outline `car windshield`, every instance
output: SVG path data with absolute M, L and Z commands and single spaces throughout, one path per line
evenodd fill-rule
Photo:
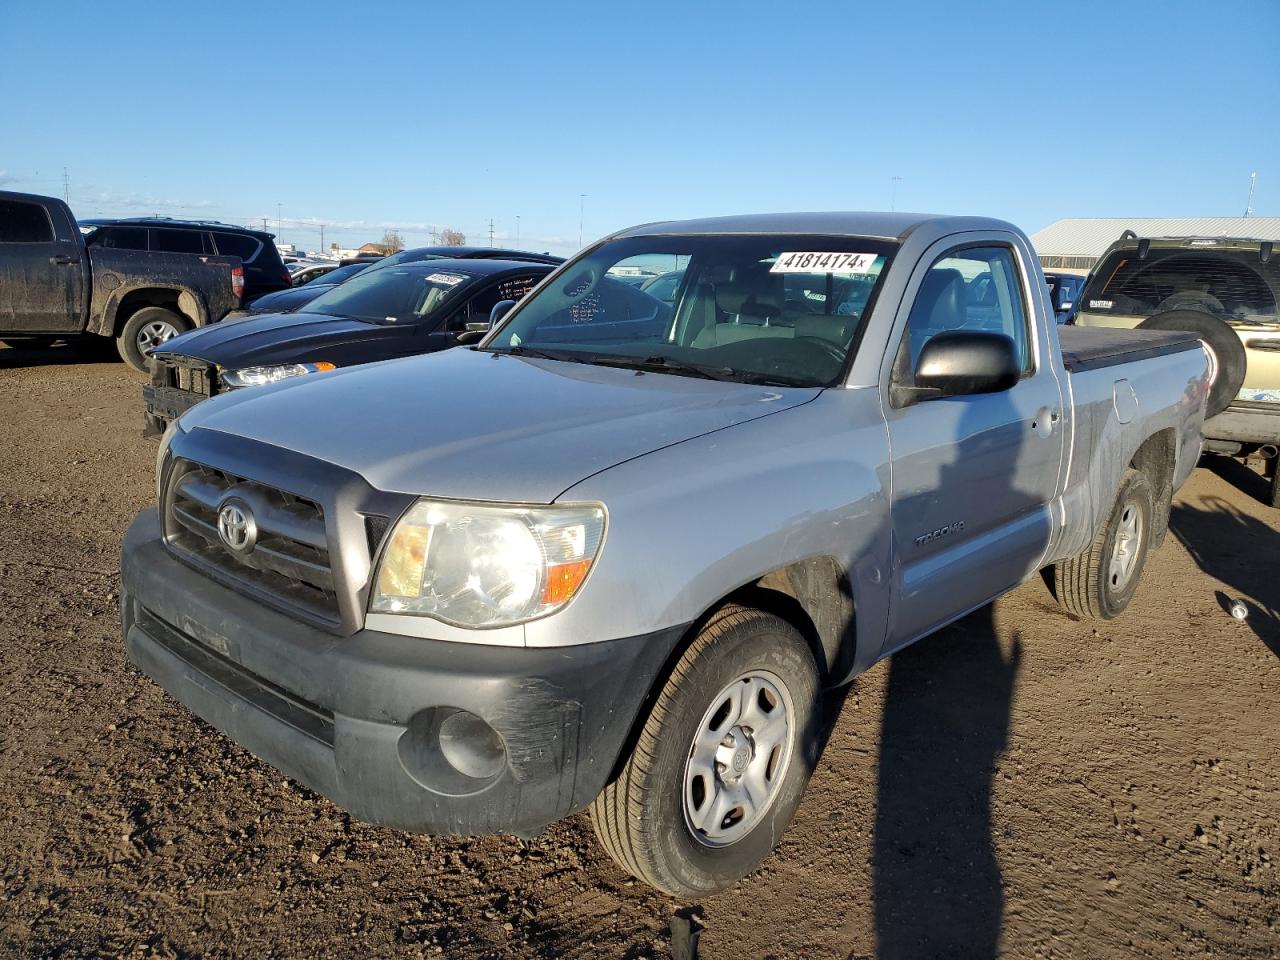
M 413 322 L 428 316 L 465 287 L 473 275 L 453 269 L 434 269 L 426 264 L 410 264 L 377 271 L 368 270 L 320 295 L 307 306 L 306 311 L 377 323 L 398 323 Z
M 375 269 L 380 270 L 403 263 L 412 262 L 422 262 L 435 259 L 445 259 L 438 254 L 422 253 L 415 249 L 406 249 L 374 261 L 370 265 Z
M 1190 241 L 1173 248 L 1160 249 L 1153 244 L 1144 258 L 1134 249 L 1115 251 L 1096 267 L 1082 296 L 1081 310 L 1108 315 L 1147 317 L 1174 309 L 1196 309 L 1243 323 L 1280 324 L 1277 300 L 1280 293 L 1280 258 L 1272 257 L 1263 263 L 1257 245 L 1250 249 L 1213 249 L 1214 240 Z
M 606 243 L 575 261 L 520 306 L 485 344 L 484 349 L 670 374 L 786 386 L 829 386 L 838 383 L 896 245 L 885 241 L 850 237 L 769 235 L 765 236 L 663 236 L 626 238 Z M 676 281 L 671 290 L 641 289 L 642 284 L 661 275 Z
M 323 272 L 308 280 L 304 281 L 303 285 L 337 284 L 351 278 L 365 269 L 368 264 L 351 264 Z

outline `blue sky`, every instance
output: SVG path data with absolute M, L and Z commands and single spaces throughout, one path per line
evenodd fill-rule
M 318 247 L 317 221 L 330 223 L 326 238 L 357 245 L 396 225 L 411 244 L 426 243 L 432 226 L 454 225 L 476 241 L 514 242 L 519 215 L 521 245 L 567 252 L 577 247 L 581 193 L 584 240 L 636 222 L 728 213 L 811 209 L 889 209 L 896 181 L 896 209 L 1003 216 L 1031 232 L 1061 217 L 1240 215 L 1252 170 L 1259 172 L 1254 214 L 1280 216 L 1280 110 L 1274 92 L 1280 33 L 1278 0 L 1189 2 L 662 3 L 380 3 L 53 4 L 8 0 L 0 26 L 0 186 L 61 195 L 65 166 L 76 213 L 197 215 L 241 222 L 283 216 L 282 240 Z

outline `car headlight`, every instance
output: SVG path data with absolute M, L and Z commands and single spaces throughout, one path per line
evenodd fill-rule
M 178 423 L 178 418 L 174 418 L 167 426 L 160 440 L 156 458 L 156 468 L 155 473 L 156 479 L 157 503 L 161 497 L 161 487 L 164 470 L 170 454 L 170 447 L 174 437 L 180 430 Z
M 237 388 L 266 385 L 290 378 L 311 373 L 329 371 L 336 368 L 333 363 L 320 361 L 313 363 L 298 363 L 252 366 L 231 370 L 224 369 L 220 371 L 221 380 L 228 387 Z
M 543 616 L 567 604 L 583 584 L 599 550 L 605 528 L 605 509 L 599 504 L 536 506 L 500 506 L 422 499 L 404 513 L 393 530 L 379 564 L 370 609 L 374 612 L 427 616 L 461 627 L 501 627 Z

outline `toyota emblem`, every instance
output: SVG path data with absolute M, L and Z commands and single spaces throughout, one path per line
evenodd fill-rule
M 254 547 L 258 533 L 255 519 L 249 507 L 244 501 L 237 499 L 229 499 L 220 506 L 217 523 L 219 536 L 225 545 L 233 551 L 244 554 L 250 552 Z

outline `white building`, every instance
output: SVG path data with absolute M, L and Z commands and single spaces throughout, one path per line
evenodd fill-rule
M 1131 230 L 1139 237 L 1195 236 L 1244 238 L 1280 241 L 1280 217 L 1204 217 L 1200 218 L 1109 218 L 1060 220 L 1034 233 L 1030 237 L 1043 267 L 1047 269 L 1062 269 L 1082 273 L 1087 272 L 1114 241 L 1118 240 L 1126 230 Z

